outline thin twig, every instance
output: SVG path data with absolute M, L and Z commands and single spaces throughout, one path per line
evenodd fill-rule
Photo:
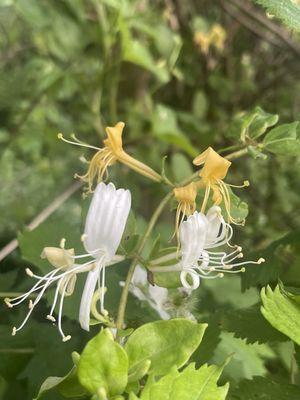
M 39 213 L 26 227 L 30 232 L 36 228 L 43 222 L 61 206 L 64 202 L 82 186 L 82 182 L 78 181 L 74 183 L 61 194 L 50 204 Z M 18 247 L 18 240 L 15 238 L 4 247 L 0 250 L 0 262 L 11 253 Z
M 250 3 L 238 0 L 230 0 L 230 2 L 254 19 L 263 25 L 269 30 L 273 33 L 282 41 L 298 56 L 300 55 L 300 47 L 297 42 L 294 41 L 290 36 L 289 32 L 285 28 L 278 25 L 267 18 L 260 12 L 254 7 Z
M 221 4 L 225 11 L 226 12 L 232 17 L 237 20 L 240 24 L 244 26 L 249 30 L 262 39 L 276 46 L 281 48 L 283 47 L 281 43 L 272 36 L 274 35 L 270 35 L 270 32 L 264 30 L 259 27 L 253 23 L 253 21 L 244 15 L 239 12 L 237 8 L 228 3 L 229 2 L 222 1 Z

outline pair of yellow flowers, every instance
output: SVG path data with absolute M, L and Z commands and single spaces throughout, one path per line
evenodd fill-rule
M 196 209 L 196 199 L 199 189 L 204 189 L 204 196 L 201 208 L 201 212 L 205 212 L 211 191 L 213 192 L 212 200 L 215 205 L 224 204 L 229 223 L 238 223 L 231 215 L 231 211 L 230 192 L 228 186 L 233 186 L 224 183 L 223 180 L 226 176 L 232 162 L 221 156 L 210 147 L 193 160 L 194 165 L 199 166 L 203 166 L 199 173 L 200 180 L 194 181 L 184 186 L 174 188 L 173 191 L 178 204 L 176 215 L 176 232 L 180 224 L 180 216 L 184 217 L 192 214 Z M 107 173 L 107 168 L 118 161 L 122 163 L 144 176 L 158 182 L 163 180 L 162 176 L 145 164 L 135 159 L 125 152 L 123 148 L 122 135 L 125 124 L 119 121 L 115 126 L 106 128 L 107 138 L 103 140 L 104 147 L 100 148 L 91 146 L 79 140 L 73 135 L 74 141 L 66 140 L 61 133 L 57 136 L 66 142 L 84 147 L 92 148 L 97 151 L 90 161 L 88 170 L 86 174 L 78 177 L 88 183 L 88 191 L 92 193 L 93 184 L 95 180 L 99 182 L 103 180 Z M 249 186 L 247 180 L 243 186 Z

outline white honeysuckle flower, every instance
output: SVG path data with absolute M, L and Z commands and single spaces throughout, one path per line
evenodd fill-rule
M 83 242 L 88 254 L 92 254 L 94 259 L 94 269 L 89 272 L 82 295 L 79 314 L 79 321 L 82 328 L 89 332 L 90 310 L 93 297 L 97 283 L 98 283 L 101 294 L 100 300 L 101 308 L 101 313 L 105 316 L 107 312 L 104 307 L 105 281 L 105 267 L 107 263 L 111 262 L 119 246 L 124 231 L 131 206 L 131 194 L 129 190 L 120 189 L 116 190 L 115 186 L 111 182 L 107 185 L 103 183 L 99 183 L 95 191 L 88 213 L 86 221 Z
M 137 264 L 129 289 L 132 294 L 138 299 L 145 302 L 158 313 L 161 319 L 166 320 L 176 317 L 183 317 L 195 321 L 197 320 L 187 306 L 186 300 L 191 292 L 191 290 L 183 288 L 171 289 L 170 292 L 167 288 L 152 284 L 148 281 L 146 269 Z M 124 282 L 119 283 L 123 286 Z
M 201 278 L 206 279 L 222 278 L 225 273 L 237 273 L 246 271 L 244 266 L 250 264 L 259 264 L 265 261 L 262 257 L 257 261 L 252 261 L 238 262 L 238 259 L 243 258 L 242 248 L 239 246 L 232 246 L 230 243 L 233 233 L 232 227 L 223 218 L 221 212 L 221 208 L 217 206 L 213 206 L 208 211 L 206 215 L 200 212 L 195 212 L 179 225 L 179 233 L 181 248 L 179 254 L 182 258 L 178 263 L 172 266 L 164 267 L 158 265 L 174 259 L 174 253 L 152 261 L 150 270 L 153 272 L 164 272 L 179 271 L 181 282 L 184 288 L 193 290 L 199 287 Z M 228 253 L 225 251 L 213 251 L 212 249 L 223 246 L 224 244 L 231 249 Z M 238 271 L 233 268 L 239 267 Z
M 116 255 L 131 207 L 131 195 L 128 190 L 120 189 L 116 190 L 115 186 L 111 183 L 107 184 L 100 183 L 97 187 L 93 196 L 87 216 L 83 241 L 87 254 L 75 256 L 74 249 L 65 249 L 65 238 L 61 242 L 59 248 L 51 247 L 44 248 L 41 257 L 47 259 L 54 269 L 43 276 L 36 275 L 27 267 L 26 274 L 38 281 L 28 292 L 13 299 L 6 298 L 5 303 L 11 308 L 25 301 L 29 300 L 29 311 L 19 328 L 14 327 L 12 333 L 14 335 L 25 326 L 34 308 L 39 302 L 46 291 L 52 284 L 56 284 L 53 303 L 47 318 L 55 324 L 56 319 L 53 315 L 58 304 L 57 326 L 64 342 L 72 337 L 64 334 L 62 328 L 62 312 L 65 297 L 72 295 L 76 284 L 77 274 L 88 272 L 86 283 L 83 291 L 80 308 L 79 320 L 83 329 L 89 330 L 90 311 L 97 281 L 99 286 L 101 310 L 104 317 L 108 314 L 104 308 L 105 278 L 105 267 L 122 261 L 124 257 Z M 87 262 L 78 265 L 77 259 L 88 258 Z
M 134 272 L 129 289 L 131 293 L 141 301 L 147 302 L 159 315 L 161 319 L 166 320 L 171 318 L 171 315 L 166 311 L 168 300 L 168 289 L 154 285 L 152 285 L 148 282 L 146 270 L 139 265 L 137 265 Z

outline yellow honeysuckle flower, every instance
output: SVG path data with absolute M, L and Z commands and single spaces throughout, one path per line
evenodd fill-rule
M 132 157 L 123 150 L 122 136 L 124 127 L 125 126 L 124 122 L 119 122 L 113 127 L 107 127 L 106 130 L 107 138 L 103 140 L 104 147 L 100 148 L 89 145 L 79 140 L 73 135 L 74 142 L 64 138 L 62 134 L 58 134 L 58 138 L 68 143 L 97 150 L 96 154 L 92 158 L 89 162 L 89 167 L 87 173 L 82 176 L 76 175 L 88 184 L 88 192 L 92 192 L 93 183 L 96 177 L 97 184 L 98 183 L 103 180 L 104 176 L 107 172 L 107 168 L 118 161 L 124 164 L 144 176 L 158 182 L 162 180 L 162 177 L 150 167 Z
M 174 196 L 178 203 L 175 220 L 175 230 L 174 235 L 178 236 L 178 230 L 181 223 L 185 216 L 189 216 L 189 215 L 193 214 L 196 209 L 196 204 L 197 188 L 198 186 L 196 182 L 192 182 L 182 187 L 177 187 L 173 189 Z M 181 214 L 181 219 L 180 217 Z
M 227 186 L 235 187 L 239 188 L 249 186 L 249 182 L 246 180 L 242 186 L 237 186 L 228 184 L 223 181 L 227 174 L 228 170 L 231 165 L 231 162 L 217 153 L 213 148 L 209 147 L 193 160 L 194 165 L 200 166 L 204 165 L 200 171 L 199 175 L 202 179 L 202 183 L 205 187 L 205 194 L 201 209 L 202 214 L 205 211 L 211 190 L 212 190 L 213 194 L 212 200 L 213 198 L 214 205 L 218 205 L 224 202 L 225 207 L 228 217 L 230 223 L 240 223 L 231 216 L 231 204 L 230 193 Z
M 211 46 L 215 46 L 216 49 L 220 51 L 220 52 L 224 50 L 224 45 L 226 38 L 226 32 L 222 26 L 218 24 L 213 24 L 210 29 L 206 32 L 200 31 L 196 31 L 194 35 L 194 42 L 200 49 L 203 54 L 208 54 L 208 52 Z

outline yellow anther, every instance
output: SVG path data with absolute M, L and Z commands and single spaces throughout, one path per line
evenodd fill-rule
M 13 305 L 10 303 L 11 299 L 7 298 L 5 298 L 4 301 L 6 305 L 10 308 L 13 308 Z
M 41 258 L 46 258 L 49 262 L 52 265 L 56 268 L 60 268 L 63 269 L 71 267 L 74 263 L 74 249 L 68 249 L 53 247 L 45 247 L 42 253 L 41 254 Z M 62 239 L 61 245 L 64 245 L 64 239 Z
M 25 271 L 28 276 L 33 277 L 34 274 L 33 273 L 29 268 L 26 268 Z
M 51 315 L 47 315 L 47 317 L 46 318 L 52 322 L 56 322 L 56 319 Z
M 68 336 L 64 336 L 62 339 L 63 342 L 66 342 L 70 340 L 71 339 L 71 335 L 66 335 Z

